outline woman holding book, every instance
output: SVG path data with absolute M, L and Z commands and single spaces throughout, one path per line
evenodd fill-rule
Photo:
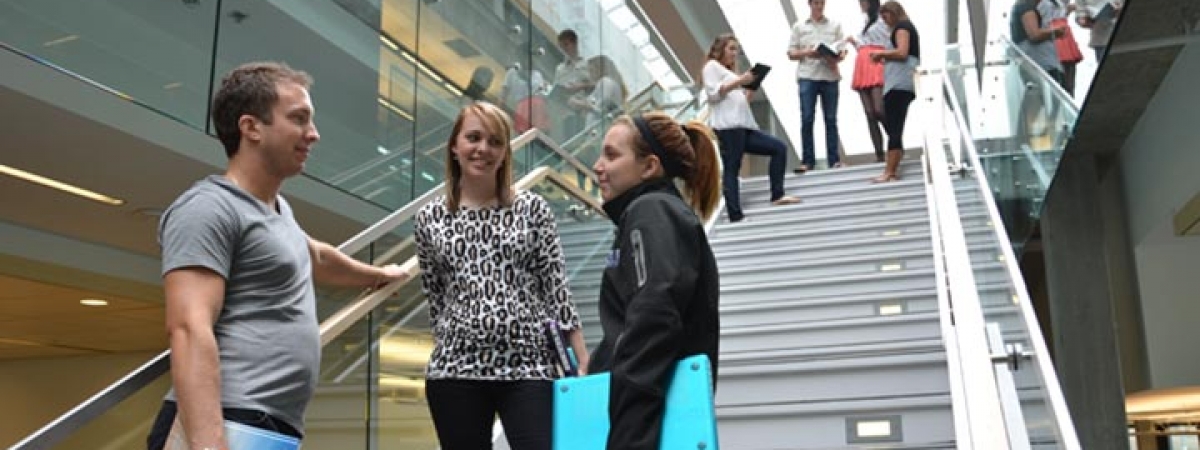
M 867 120 L 869 133 L 873 144 L 877 162 L 884 162 L 883 136 L 880 128 L 884 119 L 883 96 L 882 91 L 884 83 L 884 65 L 872 59 L 871 54 L 884 50 L 889 46 L 890 30 L 887 24 L 879 18 L 880 0 L 860 0 L 860 6 L 867 19 L 860 36 L 847 38 L 849 42 L 858 49 L 852 81 L 852 88 L 859 93 Z
M 711 362 L 715 381 L 719 335 L 719 278 L 716 262 L 707 240 L 703 220 L 712 214 L 718 200 L 719 172 L 710 130 L 699 122 L 680 124 L 661 111 L 632 116 L 620 116 L 605 134 L 602 153 L 593 166 L 599 178 L 604 210 L 617 226 L 617 235 L 603 276 L 599 310 L 604 337 L 593 355 L 589 372 L 611 372 L 609 407 L 610 430 L 607 449 L 636 450 L 659 449 L 668 383 L 676 362 L 688 356 L 705 353 Z M 682 181 L 685 195 L 676 188 L 676 181 Z
M 571 299 L 555 218 L 546 200 L 533 192 L 512 190 L 511 121 L 499 107 L 481 102 L 464 107 L 455 122 L 446 157 L 446 195 L 424 206 L 416 215 L 414 234 L 435 346 L 426 373 L 426 397 L 442 450 L 491 448 L 493 421 L 499 415 L 512 449 L 550 450 L 551 446 L 552 380 L 557 377 L 544 327 L 547 318 L 562 323 L 581 365 L 589 361 L 577 313 Z
M 756 91 L 742 87 L 755 81 L 756 77 L 752 71 L 736 74 L 740 44 L 731 33 L 718 35 L 710 48 L 702 74 L 704 89 L 710 105 L 709 125 L 716 133 L 719 140 L 724 173 L 723 188 L 727 211 L 730 222 L 740 222 L 744 217 L 740 202 L 739 173 L 744 153 L 766 156 L 770 158 L 768 171 L 770 187 L 770 202 L 775 205 L 784 205 L 798 203 L 800 198 L 785 195 L 784 182 L 787 160 L 787 147 L 782 141 L 761 131 L 750 109 L 749 101 Z
M 909 19 L 903 7 L 896 0 L 891 0 L 880 7 L 880 17 L 891 30 L 890 39 L 892 50 L 877 51 L 871 54 L 872 61 L 884 62 L 884 84 L 883 89 L 884 125 L 887 135 L 887 146 L 886 163 L 883 173 L 871 180 L 876 183 L 893 181 L 899 179 L 898 169 L 904 153 L 902 138 L 909 106 L 915 98 L 915 89 L 914 74 L 920 60 L 920 38 L 915 27 Z

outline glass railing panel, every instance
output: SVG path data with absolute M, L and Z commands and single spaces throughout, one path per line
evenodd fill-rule
M 971 127 L 983 170 L 987 177 L 1013 245 L 1020 249 L 1039 218 L 1043 202 L 1058 163 L 1071 137 L 1078 114 L 1078 109 L 1062 88 L 1005 37 L 989 45 L 1003 56 L 989 66 L 982 106 L 988 117 Z M 970 108 L 964 108 L 963 91 L 952 79 L 951 106 L 969 118 Z
M 124 0 L 85 2 L 62 0 L 21 1 L 3 0 L 0 4 L 0 43 L 99 84 L 127 98 L 200 130 L 206 129 L 209 82 L 218 2 L 147 2 Z

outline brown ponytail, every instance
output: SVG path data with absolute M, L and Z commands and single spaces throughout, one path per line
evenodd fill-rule
M 681 176 L 684 180 L 688 201 L 693 210 L 706 221 L 714 211 L 721 193 L 720 175 L 714 142 L 715 138 L 710 128 L 698 121 L 692 121 L 684 125 L 678 123 L 670 116 L 658 110 L 641 114 L 643 119 L 664 151 L 677 158 L 683 169 Z M 653 155 L 650 145 L 642 137 L 631 116 L 622 116 L 614 121 L 614 125 L 620 124 L 631 128 L 635 131 L 633 147 L 639 158 Z
M 711 129 L 701 122 L 693 120 L 684 125 L 685 130 L 694 151 L 695 158 L 690 176 L 685 178 L 689 197 L 692 208 L 705 220 L 712 215 L 721 195 L 721 178 L 716 149 L 714 143 L 715 137 Z

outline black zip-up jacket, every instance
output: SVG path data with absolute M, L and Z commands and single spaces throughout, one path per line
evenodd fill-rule
M 604 272 L 599 304 L 599 311 L 604 337 L 592 356 L 589 373 L 611 372 L 609 415 L 611 427 L 607 445 L 608 450 L 658 450 L 660 442 L 667 384 L 677 360 L 696 354 L 706 353 L 712 364 L 715 384 L 719 336 L 718 298 L 719 282 L 716 263 L 701 221 L 685 202 L 671 182 L 660 179 L 642 183 L 604 205 L 605 212 L 617 225 L 617 235 Z

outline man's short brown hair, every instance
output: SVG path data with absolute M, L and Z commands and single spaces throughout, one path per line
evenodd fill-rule
M 240 144 L 241 134 L 238 122 L 243 115 L 251 115 L 268 124 L 272 123 L 271 110 L 278 101 L 277 84 L 283 82 L 297 83 L 307 89 L 312 85 L 313 80 L 306 72 L 293 69 L 283 63 L 282 62 L 251 62 L 236 67 L 223 78 L 219 89 L 213 98 L 211 115 L 215 129 L 228 157 L 232 158 L 237 152 Z

